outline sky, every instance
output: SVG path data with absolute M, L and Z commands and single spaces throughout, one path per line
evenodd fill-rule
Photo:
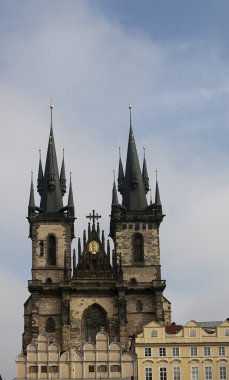
M 155 171 L 157 170 L 163 210 L 166 215 L 160 229 L 162 276 L 168 283 L 164 294 L 172 303 L 172 321 L 184 323 L 192 319 L 199 321 L 224 320 L 228 317 L 229 259 L 229 91 L 229 4 L 227 0 L 96 0 L 36 1 L 0 0 L 0 141 L 1 203 L 0 226 L 1 241 L 0 258 L 0 372 L 4 380 L 15 378 L 15 358 L 20 353 L 23 328 L 23 304 L 28 297 L 27 282 L 31 277 L 31 244 L 27 216 L 31 171 L 34 172 L 35 186 L 40 148 L 44 165 L 50 125 L 50 98 L 54 99 L 53 119 L 56 148 L 60 164 L 64 147 L 67 177 L 71 171 L 76 212 L 75 235 L 79 237 L 87 226 L 86 215 L 94 209 L 102 215 L 101 226 L 108 236 L 113 171 L 118 169 L 118 146 L 125 164 L 129 125 L 129 113 L 128 104 L 132 104 L 132 121 L 140 162 L 143 160 L 143 146 L 145 146 L 150 183 L 153 193 L 155 188 Z M 78 246 L 75 238 L 72 248 Z M 40 198 L 36 193 L 36 205 Z

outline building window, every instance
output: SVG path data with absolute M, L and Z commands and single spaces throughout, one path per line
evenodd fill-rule
M 204 347 L 204 356 L 210 356 L 211 354 L 211 348 L 209 346 L 205 346 L 207 347 Z
M 159 347 L 159 356 L 161 357 L 165 357 L 166 355 L 166 348 L 164 347 Z
M 160 380 L 167 380 L 167 368 L 165 367 L 161 367 L 160 370 Z
M 226 380 L 227 378 L 227 371 L 226 366 L 220 366 L 219 369 L 219 379 L 222 380 Z
M 191 329 L 189 333 L 189 336 L 192 337 L 196 337 L 196 330 L 195 329 Z
M 141 300 L 137 300 L 136 305 L 136 310 L 137 312 L 141 312 L 143 309 L 143 304 Z
M 45 326 L 45 331 L 48 332 L 55 332 L 55 321 L 52 317 L 48 317 L 50 318 L 47 318 Z
M 121 372 L 121 366 L 119 365 L 112 365 L 110 369 L 112 373 L 113 372 Z
M 144 356 L 147 357 L 151 357 L 152 356 L 151 353 L 151 348 L 150 347 L 146 347 L 144 350 Z
M 219 346 L 218 348 L 219 356 L 225 356 L 225 347 L 223 346 Z
M 53 235 L 49 235 L 48 238 L 47 246 L 48 250 L 48 265 L 56 265 L 56 237 Z
M 49 367 L 49 372 L 52 373 L 57 373 L 58 371 L 58 367 L 59 366 L 53 365 Z
M 40 249 L 40 256 L 43 256 L 44 254 L 44 241 L 40 241 L 39 243 Z
M 191 370 L 191 380 L 199 380 L 199 371 L 198 367 L 192 367 Z
M 152 380 L 153 379 L 152 374 L 152 368 L 145 368 L 145 379 L 143 380 Z
M 205 371 L 204 369 L 205 373 L 205 380 L 211 380 L 213 379 L 212 368 L 213 367 L 205 367 Z
M 47 366 L 43 366 L 42 364 L 41 369 L 41 373 L 47 373 Z
M 180 367 L 173 367 L 173 380 L 180 380 L 181 379 L 180 372 Z
M 144 261 L 144 244 L 143 237 L 141 234 L 137 233 L 134 235 L 133 242 L 134 260 L 134 262 L 139 263 L 143 263 Z
M 157 330 L 152 330 L 151 335 L 153 337 L 157 337 L 158 335 L 158 334 Z
M 193 346 L 192 348 L 191 346 L 190 354 L 192 357 L 195 356 L 197 356 L 197 347 Z
M 95 368 L 94 365 L 89 365 L 89 373 L 94 373 L 95 372 Z
M 82 322 L 82 326 L 84 334 L 84 339 L 86 342 L 90 340 L 94 342 L 95 342 L 96 334 L 102 330 L 102 327 L 104 331 L 108 331 L 108 325 L 105 311 L 98 305 L 95 304 L 84 311 Z
M 29 373 L 37 373 L 38 371 L 38 366 L 30 366 L 29 369 Z
M 178 357 L 179 355 L 179 347 L 173 347 L 172 350 L 172 354 L 174 357 Z
M 225 329 L 224 335 L 227 336 L 229 336 L 229 329 Z
M 105 365 L 99 365 L 97 368 L 97 372 L 107 372 L 107 366 Z

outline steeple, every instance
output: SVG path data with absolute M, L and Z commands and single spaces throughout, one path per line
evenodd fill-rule
M 145 147 L 143 148 L 144 150 L 144 157 L 143 161 L 142 176 L 143 181 L 144 185 L 145 193 L 147 194 L 149 190 L 149 180 L 147 168 L 145 156 Z
M 122 162 L 121 158 L 120 147 L 119 148 L 119 162 L 118 179 L 118 191 L 122 194 L 123 194 L 124 180 L 124 174 Z
M 30 194 L 29 201 L 28 212 L 28 216 L 31 216 L 35 214 L 35 203 L 34 194 L 33 177 L 33 172 L 31 172 L 31 181 Z
M 160 198 L 160 194 L 159 189 L 157 177 L 157 170 L 156 173 L 156 182 L 155 197 L 155 205 L 158 206 L 162 206 Z
M 70 183 L 69 188 L 68 203 L 68 209 L 73 215 L 74 217 L 74 206 L 73 193 L 72 188 L 71 173 L 70 174 Z
M 62 197 L 66 192 L 66 183 L 65 170 L 64 153 L 64 148 L 63 150 L 63 154 L 62 163 L 60 175 L 60 182 Z
M 63 207 L 62 198 L 61 188 L 60 184 L 58 167 L 55 146 L 53 130 L 52 119 L 52 112 L 53 106 L 52 103 L 50 107 L 51 113 L 51 124 L 49 140 L 46 160 L 44 176 L 43 177 L 43 183 L 41 195 L 41 199 L 40 206 L 45 212 L 50 213 L 57 213 Z
M 115 171 L 113 170 L 113 183 L 112 198 L 112 207 L 113 205 L 117 205 L 119 204 L 118 202 L 118 198 L 116 186 L 115 181 Z
M 129 210 L 143 210 L 146 208 L 147 204 L 146 196 L 139 162 L 134 136 L 132 127 L 131 116 L 131 106 L 129 106 L 130 112 L 130 127 L 128 147 L 126 165 L 124 185 L 123 192 L 123 200 L 122 204 Z
M 41 151 L 39 148 L 39 166 L 38 173 L 37 186 L 37 190 L 40 196 L 42 194 L 43 184 L 43 171 L 41 159 Z

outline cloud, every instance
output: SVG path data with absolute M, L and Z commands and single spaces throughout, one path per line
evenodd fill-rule
M 9 296 L 5 302 L 5 291 L 0 293 L 4 307 L 0 317 L 0 333 L 1 369 L 6 379 L 14 376 L 12 356 L 20 352 L 20 342 L 22 330 L 22 305 L 26 298 L 27 281 L 30 277 L 31 257 L 31 243 L 28 239 L 28 224 L 26 219 L 31 169 L 36 173 L 38 166 L 38 147 L 42 147 L 42 159 L 44 164 L 49 132 L 49 97 L 54 97 L 54 130 L 59 163 L 61 159 L 63 145 L 65 150 L 67 172 L 72 171 L 72 177 L 77 217 L 76 226 L 76 236 L 82 236 L 83 227 L 87 229 L 85 215 L 94 209 L 103 215 L 101 226 L 108 236 L 113 169 L 117 169 L 118 159 L 117 147 L 121 144 L 123 161 L 125 160 L 129 124 L 128 101 L 133 103 L 133 123 L 140 159 L 142 142 L 146 140 L 146 156 L 153 190 L 155 180 L 154 171 L 158 168 L 159 182 L 164 211 L 167 215 L 161 226 L 161 256 L 163 277 L 167 279 L 166 295 L 172 303 L 173 317 L 177 323 L 193 319 L 223 319 L 227 317 L 227 307 L 222 290 L 228 288 L 228 239 L 227 235 L 229 182 L 228 169 L 228 69 L 221 45 L 215 41 L 206 44 L 206 39 L 158 39 L 138 28 L 123 24 L 120 19 L 108 17 L 98 5 L 92 6 L 92 2 L 70 2 L 67 8 L 61 2 L 49 2 L 45 6 L 21 1 L 19 6 L 6 5 L 4 9 L 4 21 L 0 37 L 1 47 L 0 75 L 1 169 L 1 214 L 0 225 L 2 233 L 1 246 L 1 289 L 9 289 Z M 4 355 L 5 345 L 12 355 L 7 359 Z

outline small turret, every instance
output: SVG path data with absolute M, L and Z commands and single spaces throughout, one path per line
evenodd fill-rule
M 147 168 L 145 156 L 145 147 L 144 150 L 144 157 L 143 161 L 142 176 L 145 192 L 147 194 L 149 190 L 149 180 Z
M 119 147 L 119 162 L 118 179 L 118 191 L 122 194 L 123 194 L 124 184 L 124 174 L 122 162 L 121 158 L 120 149 Z
M 63 150 L 63 154 L 62 163 L 60 175 L 60 184 L 62 196 L 66 193 L 66 183 L 65 170 L 64 153 L 64 148 Z
M 68 211 L 68 216 L 70 216 L 74 217 L 74 206 L 73 193 L 72 188 L 71 173 L 70 174 L 70 183 L 69 188 L 68 203 L 67 207 Z
M 28 209 L 28 216 L 30 217 L 35 216 L 35 203 L 34 194 L 33 177 L 33 171 L 31 174 L 31 182 L 30 193 Z
M 157 179 L 156 180 L 155 198 L 155 204 L 156 206 L 160 206 L 160 207 L 162 206 L 160 196 L 159 187 Z
M 39 167 L 38 171 L 37 186 L 37 190 L 40 196 L 41 196 L 43 188 L 43 171 L 41 159 L 41 151 L 39 148 Z
M 112 198 L 112 207 L 113 205 L 117 205 L 119 204 L 118 199 L 117 191 L 115 181 L 115 179 L 113 183 Z

